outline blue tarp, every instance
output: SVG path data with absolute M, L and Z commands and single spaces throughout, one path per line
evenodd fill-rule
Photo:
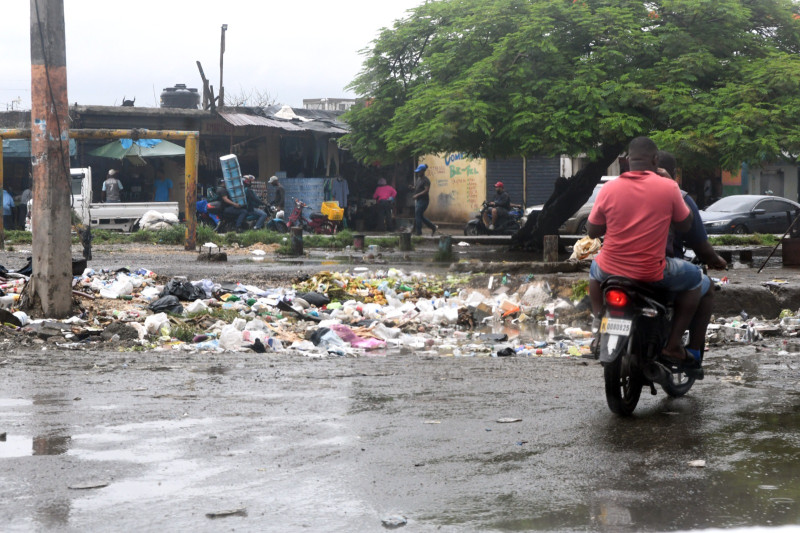
M 160 139 L 140 139 L 135 142 L 138 146 L 145 148 L 152 148 L 163 141 Z M 129 149 L 135 141 L 131 139 L 120 139 L 120 143 L 125 150 Z
M 31 142 L 27 139 L 3 139 L 3 158 L 30 158 L 31 154 Z M 77 145 L 75 139 L 69 139 L 69 153 L 70 157 L 74 157 L 77 152 Z

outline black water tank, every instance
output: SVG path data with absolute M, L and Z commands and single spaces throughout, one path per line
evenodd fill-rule
M 197 109 L 200 100 L 200 96 L 196 88 L 187 88 L 185 84 L 176 84 L 175 87 L 168 88 L 164 88 L 160 96 L 161 107 L 167 108 Z

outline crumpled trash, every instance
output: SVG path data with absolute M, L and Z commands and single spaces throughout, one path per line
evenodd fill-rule
M 599 238 L 591 238 L 587 236 L 578 240 L 573 247 L 573 252 L 569 259 L 571 261 L 591 260 L 598 254 L 601 248 L 601 242 Z
M 194 285 L 186 279 L 182 280 L 177 278 L 173 278 L 165 286 L 161 294 L 162 297 L 169 295 L 175 296 L 179 299 L 185 301 L 193 301 L 206 298 L 205 291 L 201 288 Z
M 330 298 L 323 294 L 316 292 L 309 292 L 303 293 L 297 295 L 298 298 L 301 298 L 310 304 L 317 307 L 323 307 L 331 302 Z
M 182 314 L 185 310 L 177 297 L 172 295 L 168 295 L 160 298 L 149 305 L 147 308 L 157 313 L 161 313 Z
M 373 338 L 363 338 L 356 335 L 354 331 L 347 326 L 342 324 L 335 324 L 330 327 L 342 340 L 348 343 L 353 347 L 358 348 L 362 348 L 368 350 L 385 347 L 385 341 Z
M 145 328 L 148 334 L 153 335 L 162 333 L 162 330 L 167 332 L 167 334 L 171 331 L 169 319 L 164 312 L 149 316 L 145 321 Z

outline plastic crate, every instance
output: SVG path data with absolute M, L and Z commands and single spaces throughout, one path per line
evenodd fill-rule
M 333 209 L 339 209 L 339 205 L 338 201 L 330 201 L 326 202 L 322 202 L 320 210 L 322 214 L 329 215 L 329 212 Z
M 331 207 L 333 208 L 328 208 L 328 212 L 324 213 L 327 216 L 329 220 L 334 221 L 342 221 L 344 214 L 344 208 L 339 208 Z

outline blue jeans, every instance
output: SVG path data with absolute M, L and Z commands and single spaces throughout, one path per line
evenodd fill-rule
M 255 226 L 254 224 L 254 229 L 263 229 L 267 216 L 266 212 L 258 208 L 254 208 L 248 213 L 258 216 Z
M 425 217 L 424 218 L 424 213 L 429 204 L 429 198 L 419 198 L 415 200 L 415 212 L 414 235 L 422 235 L 422 227 L 423 223 L 432 230 L 436 228 L 435 224 Z
M 662 280 L 649 283 L 655 287 L 673 292 L 682 292 L 692 290 L 701 286 L 701 296 L 706 294 L 710 286 L 710 279 L 704 275 L 698 266 L 684 260 L 675 258 L 666 258 L 666 262 L 663 274 L 664 276 Z M 602 270 L 593 259 L 590 269 L 590 278 L 601 283 L 605 281 L 611 275 Z
M 247 215 L 247 211 L 243 208 L 236 207 L 229 205 L 224 208 L 223 214 L 230 218 L 236 217 L 235 226 L 236 230 L 241 230 Z

